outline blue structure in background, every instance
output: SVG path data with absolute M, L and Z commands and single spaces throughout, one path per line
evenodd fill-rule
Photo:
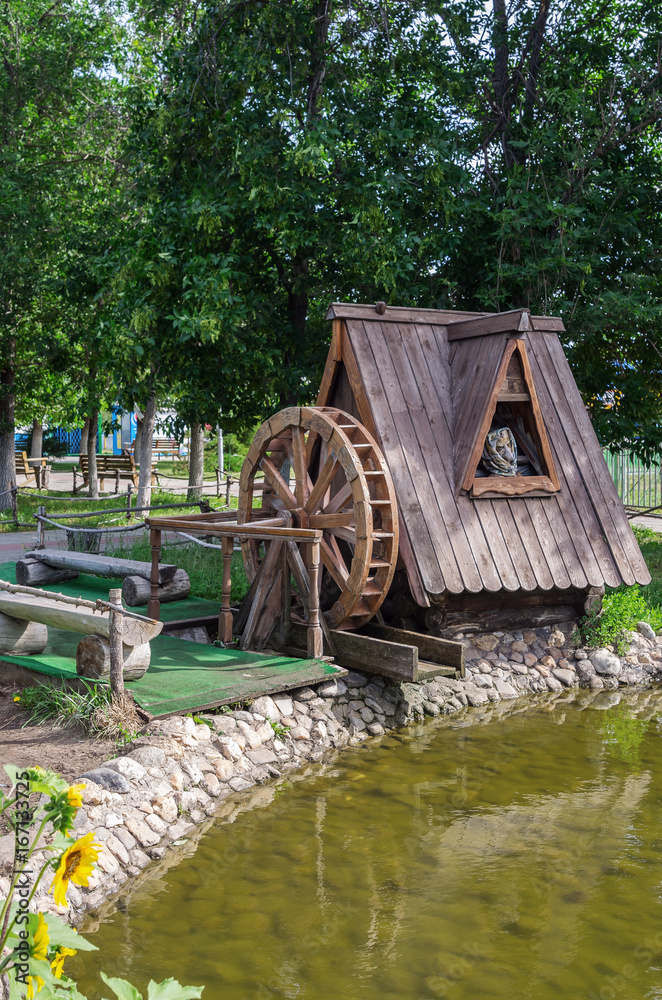
M 101 431 L 101 421 L 99 425 L 98 442 L 98 451 L 112 449 L 113 455 L 121 455 L 123 446 L 129 445 L 135 440 L 137 433 L 137 421 L 135 413 L 122 412 L 115 406 L 112 412 L 113 422 L 117 425 L 111 435 L 103 435 Z M 70 431 L 59 428 L 49 427 L 44 434 L 52 437 L 67 448 L 67 454 L 72 455 L 80 454 L 82 434 L 82 427 Z M 26 450 L 29 436 L 27 432 L 15 432 L 15 448 L 19 451 Z

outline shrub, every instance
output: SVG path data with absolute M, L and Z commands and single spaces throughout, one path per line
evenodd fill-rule
M 648 622 L 655 630 L 662 628 L 662 608 L 649 605 L 639 585 L 624 587 L 607 594 L 603 601 L 602 611 L 598 614 L 589 615 L 582 621 L 582 634 L 584 641 L 593 646 L 616 645 L 621 653 L 624 649 L 625 631 L 636 629 L 638 621 Z

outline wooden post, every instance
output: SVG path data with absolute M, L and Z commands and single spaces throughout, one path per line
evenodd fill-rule
M 234 538 L 225 536 L 222 539 L 223 577 L 222 582 L 222 606 L 219 614 L 218 633 L 219 639 L 226 644 L 232 642 L 233 632 L 233 620 L 231 608 L 231 562 L 234 545 Z
M 11 490 L 11 500 L 13 517 L 15 525 L 18 526 L 18 516 L 17 493 L 17 487 L 12 485 Z
M 228 474 L 226 481 L 226 493 L 225 504 L 229 509 L 230 503 L 230 498 L 231 478 Z
M 307 632 L 307 651 L 309 657 L 314 658 L 323 656 L 323 634 L 320 622 L 319 597 L 318 583 L 320 558 L 320 541 L 313 541 L 307 545 L 308 566 L 310 583 L 309 606 L 309 622 Z
M 220 497 L 220 488 L 221 478 L 220 469 L 216 467 L 216 475 L 217 493 L 217 497 Z
M 123 615 L 112 610 L 109 615 L 110 677 L 110 685 L 113 696 L 120 697 L 124 694 L 124 667 L 122 637 L 123 627 Z M 121 606 L 122 589 L 110 589 L 109 594 L 109 601 L 112 605 Z
M 45 506 L 38 506 L 37 533 L 37 539 L 35 548 L 40 549 L 45 548 L 44 535 L 44 530 L 43 521 L 39 519 L 44 516 L 46 510 Z
M 148 603 L 147 615 L 156 621 L 160 620 L 159 581 L 159 571 L 161 540 L 161 530 L 154 528 L 150 528 L 150 541 L 152 557 L 151 564 L 151 573 L 150 577 L 151 591 L 150 599 Z
M 132 513 L 132 496 L 133 484 L 129 480 L 127 488 L 127 521 L 131 521 Z
M 77 489 L 77 482 L 76 484 L 77 477 L 77 471 L 75 467 L 74 467 L 72 471 L 73 473 L 73 494 L 76 495 Z
M 116 467 L 115 472 L 115 491 L 118 495 L 120 491 L 120 469 Z
M 42 489 L 42 469 L 40 465 L 35 465 L 34 467 L 35 481 L 35 485 L 37 489 Z

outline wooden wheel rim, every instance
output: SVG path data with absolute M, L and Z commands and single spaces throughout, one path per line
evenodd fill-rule
M 331 628 L 358 628 L 372 617 L 380 607 L 390 587 L 398 555 L 398 518 L 394 487 L 384 458 L 375 440 L 355 417 L 334 407 L 293 407 L 281 411 L 265 421 L 256 434 L 242 468 L 239 487 L 238 523 L 246 523 L 254 517 L 253 498 L 260 487 L 276 509 L 289 512 L 297 526 L 321 528 L 324 532 L 321 544 L 322 565 L 341 590 L 337 601 L 324 615 Z M 242 548 L 247 575 L 252 581 L 259 565 L 256 542 L 245 539 Z M 278 461 L 289 457 L 294 473 L 294 491 L 278 473 Z M 309 466 L 320 438 L 318 467 L 311 478 Z M 338 538 L 347 543 L 351 556 L 349 567 L 338 546 Z M 262 472 L 268 492 L 255 479 Z

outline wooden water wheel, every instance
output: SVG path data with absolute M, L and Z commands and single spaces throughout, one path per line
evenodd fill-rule
M 238 524 L 282 516 L 285 522 L 299 528 L 315 528 L 323 531 L 320 549 L 323 570 L 319 576 L 320 605 L 329 628 L 357 628 L 369 620 L 379 608 L 390 587 L 398 555 L 398 519 L 395 493 L 389 470 L 377 443 L 356 418 L 334 407 L 293 407 L 281 411 L 262 424 L 251 445 L 240 475 Z M 241 542 L 248 579 L 255 580 L 264 555 L 255 539 Z M 284 599 L 289 603 L 289 569 Z M 253 499 L 262 496 L 261 506 L 256 507 Z M 302 559 L 290 562 L 301 569 Z M 277 562 L 275 555 L 270 561 L 275 566 Z

